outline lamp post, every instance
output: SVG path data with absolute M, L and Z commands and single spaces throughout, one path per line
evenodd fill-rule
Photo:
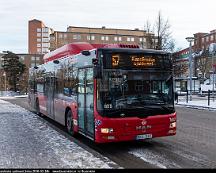
M 193 40 L 194 40 L 194 37 L 186 37 L 186 40 L 190 43 L 189 48 L 189 79 L 190 83 L 188 84 L 190 84 L 190 88 L 189 92 L 190 96 L 190 101 L 192 101 L 192 48 L 191 48 Z
M 212 90 L 213 102 L 214 100 L 214 84 L 215 86 L 214 74 L 215 70 L 214 69 L 214 53 L 216 52 L 213 52 L 212 55 L 212 65 L 211 63 L 212 67 Z
M 209 51 L 212 57 L 212 63 L 211 61 L 212 71 L 212 90 L 213 102 L 214 100 L 214 90 L 215 86 L 214 88 L 215 84 L 215 79 L 214 75 L 215 71 L 214 63 L 214 59 L 216 51 L 216 43 L 211 43 L 209 47 Z

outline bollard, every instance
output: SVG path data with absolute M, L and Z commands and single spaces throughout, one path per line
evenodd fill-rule
M 188 90 L 186 90 L 186 101 L 188 104 Z
M 210 90 L 208 90 L 208 107 L 210 104 Z

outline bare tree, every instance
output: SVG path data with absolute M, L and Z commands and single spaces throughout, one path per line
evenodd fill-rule
M 149 20 L 148 19 L 144 25 L 144 29 L 146 32 L 147 33 L 146 38 L 146 46 L 147 48 L 151 48 L 154 49 L 155 48 L 154 43 L 153 41 L 154 37 L 153 31 L 154 29 L 151 24 Z M 144 49 L 143 41 L 142 44 L 142 45 Z
M 157 39 L 158 40 L 156 45 L 156 49 L 160 49 L 168 51 L 172 51 L 171 52 L 174 50 L 175 44 L 174 40 L 171 35 L 171 30 L 170 32 L 171 25 L 169 23 L 168 19 L 164 19 L 162 16 L 160 11 L 159 11 L 155 24 L 155 32 Z
M 147 20 L 144 26 L 144 30 L 148 33 L 146 38 L 147 46 L 148 48 L 152 48 L 162 50 L 173 52 L 175 47 L 175 42 L 171 35 L 171 31 L 170 30 L 171 26 L 169 23 L 168 19 L 164 19 L 162 16 L 160 11 L 159 11 L 155 22 L 153 26 L 148 20 Z M 155 41 L 156 40 L 158 41 Z
M 196 57 L 196 68 L 198 68 L 201 73 L 201 78 L 203 83 L 204 78 L 209 71 L 210 67 L 211 69 L 209 58 L 209 54 L 207 50 L 206 50 L 202 52 L 202 54 Z

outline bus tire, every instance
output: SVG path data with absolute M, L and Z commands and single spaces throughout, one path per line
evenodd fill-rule
M 36 103 L 36 114 L 40 116 L 42 115 L 40 111 L 39 102 L 37 98 Z
M 71 110 L 68 110 L 66 114 L 66 129 L 68 133 L 72 136 L 76 135 L 75 134 L 73 128 L 73 121 L 72 114 Z

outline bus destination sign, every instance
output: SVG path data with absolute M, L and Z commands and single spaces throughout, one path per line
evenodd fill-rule
M 157 65 L 156 61 L 156 57 L 150 56 L 151 55 L 147 56 L 141 55 L 143 56 L 135 55 L 124 56 L 116 55 L 112 55 L 112 59 L 111 57 L 112 62 L 111 65 L 112 63 L 112 68 L 125 67 L 143 68 L 152 67 L 156 67 Z

